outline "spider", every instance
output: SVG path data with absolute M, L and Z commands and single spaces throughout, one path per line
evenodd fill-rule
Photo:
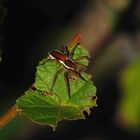
M 57 77 L 60 73 L 64 71 L 64 78 L 66 86 L 66 90 L 69 98 L 71 97 L 70 94 L 70 86 L 69 82 L 70 76 L 71 78 L 73 74 L 74 76 L 79 78 L 84 81 L 86 81 L 86 80 L 81 74 L 82 71 L 86 70 L 87 66 L 79 63 L 77 61 L 84 59 L 87 59 L 89 63 L 89 57 L 87 56 L 81 56 L 75 59 L 72 57 L 74 57 L 74 53 L 76 49 L 80 43 L 81 36 L 78 33 L 78 35 L 74 37 L 74 38 L 67 46 L 63 46 L 61 51 L 56 50 L 50 51 L 48 53 L 50 59 L 45 60 L 48 61 L 54 61 L 61 66 L 63 66 L 55 73 L 53 78 L 51 87 L 50 92 L 51 93 L 55 85 L 57 78 Z M 68 47 L 72 47 L 71 51 L 68 50 Z

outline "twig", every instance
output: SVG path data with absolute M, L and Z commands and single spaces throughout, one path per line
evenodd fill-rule
M 3 115 L 0 117 L 0 128 L 2 128 L 9 122 L 14 118 L 17 116 L 17 110 L 16 105 L 12 106 L 8 111 L 9 112 L 7 112 Z

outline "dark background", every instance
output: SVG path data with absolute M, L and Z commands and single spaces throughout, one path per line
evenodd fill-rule
M 23 93 L 34 81 L 36 66 L 41 59 L 47 56 L 47 52 L 53 48 L 57 48 L 62 44 L 69 40 L 78 32 L 84 37 L 85 32 L 85 40 L 89 40 L 89 42 L 83 41 L 84 46 L 89 50 L 93 60 L 88 70 L 89 73 L 93 74 L 94 83 L 97 87 L 98 107 L 91 109 L 92 111 L 91 115 L 86 117 L 86 120 L 70 121 L 62 121 L 54 133 L 50 127 L 37 125 L 24 118 L 18 118 L 9 123 L 0 133 L 1 140 L 8 140 L 9 138 L 17 140 L 31 140 L 58 139 L 103 140 L 136 140 L 140 139 L 139 131 L 139 127 L 132 129 L 128 129 L 128 125 L 116 119 L 117 106 L 121 96 L 121 90 L 118 84 L 118 76 L 120 72 L 132 59 L 129 54 L 125 53 L 120 55 L 120 52 L 126 52 L 129 50 L 119 49 L 115 49 L 115 57 L 112 56 L 110 49 L 110 44 L 114 44 L 118 41 L 123 46 L 123 42 L 130 40 L 136 42 L 139 47 L 139 31 L 140 11 L 139 13 L 140 3 L 138 0 L 131 0 L 130 4 L 127 0 L 125 6 L 121 6 L 121 0 L 118 7 L 116 8 L 112 0 L 101 0 L 100 2 L 96 1 L 84 0 L 39 0 L 9 0 L 4 1 L 4 5 L 8 10 L 7 15 L 4 22 L 1 26 L 1 33 L 3 37 L 1 45 L 2 57 L 2 61 L 0 64 L 0 109 L 1 114 L 5 112 L 10 106 L 14 104 L 16 99 L 23 94 Z M 81 21 L 88 16 L 88 9 L 94 9 L 93 18 L 99 16 L 101 22 L 95 21 L 91 21 L 88 26 Z M 88 33 L 88 28 L 93 28 L 97 28 L 97 32 Z M 109 18 L 104 18 L 104 12 L 108 11 L 109 8 Z M 140 49 L 136 46 L 134 55 L 138 55 Z M 103 25 L 107 25 L 108 28 L 105 30 Z M 102 31 L 98 36 L 98 29 Z M 105 53 L 109 57 L 103 57 Z M 108 61 L 101 61 L 105 58 Z M 75 31 L 77 26 L 80 27 Z M 96 40 L 93 39 L 97 35 Z M 93 22 L 93 27 L 91 26 Z M 92 17 L 91 12 L 90 15 Z

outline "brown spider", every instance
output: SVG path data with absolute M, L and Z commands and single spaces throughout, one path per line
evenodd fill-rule
M 72 74 L 73 75 L 81 79 L 82 80 L 86 81 L 86 80 L 81 74 L 82 71 L 86 70 L 86 67 L 88 66 L 79 63 L 76 61 L 80 60 L 85 59 L 89 60 L 89 57 L 87 56 L 81 56 L 75 59 L 73 59 L 74 55 L 74 52 L 76 48 L 77 48 L 80 43 L 81 36 L 80 35 L 76 35 L 78 36 L 75 36 L 73 40 L 67 45 L 69 46 L 65 46 L 61 49 L 63 49 L 63 52 L 61 52 L 57 50 L 49 51 L 48 54 L 50 58 L 50 59 L 46 60 L 49 61 L 54 61 L 58 64 L 64 67 L 62 67 L 62 68 L 57 71 L 54 75 L 51 87 L 50 92 L 51 93 L 55 85 L 56 80 L 58 75 L 63 71 L 64 71 L 64 81 L 65 79 L 67 93 L 70 99 L 70 89 L 69 78 Z M 68 47 L 72 47 L 71 51 L 68 50 Z

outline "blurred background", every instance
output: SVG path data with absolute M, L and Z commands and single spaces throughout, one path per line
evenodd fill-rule
M 91 115 L 86 117 L 86 120 L 70 121 L 62 121 L 54 133 L 50 127 L 36 124 L 21 116 L 16 118 L 0 131 L 0 140 L 7 140 L 11 139 L 16 140 L 50 140 L 63 139 L 86 140 L 140 140 L 140 1 L 138 0 L 56 0 L 0 0 L 0 81 L 0 115 L 7 111 L 15 102 L 18 97 L 24 94 L 24 92 L 34 82 L 36 67 L 41 59 L 47 57 L 49 50 L 58 49 L 69 41 L 78 33 L 80 33 L 82 37 L 82 45 L 87 48 L 90 54 L 92 63 L 89 66 L 87 72 L 93 75 L 93 81 L 97 89 L 98 102 L 98 107 L 91 109 Z

